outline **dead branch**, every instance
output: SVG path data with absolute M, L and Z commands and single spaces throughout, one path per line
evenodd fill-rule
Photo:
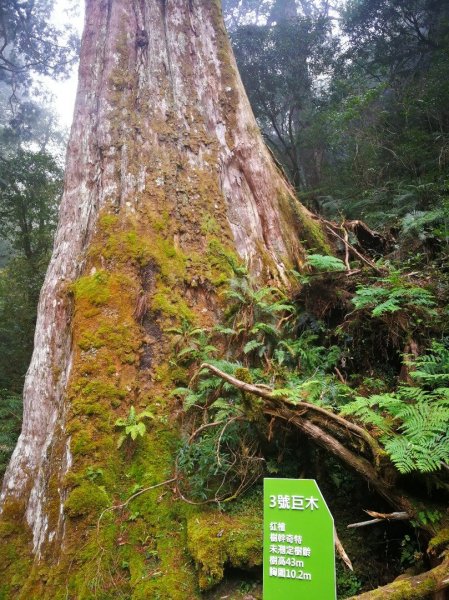
M 259 386 L 242 381 L 222 371 L 216 367 L 207 363 L 203 363 L 199 370 L 206 369 L 213 373 L 237 388 L 248 393 L 251 393 L 270 401 L 279 404 L 292 407 L 296 409 L 306 409 L 319 414 L 339 424 L 344 430 L 351 431 L 366 442 L 372 451 L 374 458 L 377 458 L 381 454 L 381 449 L 376 440 L 371 436 L 367 430 L 335 414 L 328 410 L 313 404 L 303 401 L 296 404 L 287 398 L 278 396 L 271 390 L 266 389 L 266 386 Z
M 412 517 L 407 513 L 403 511 L 399 512 L 387 513 L 381 513 L 374 511 L 365 510 L 365 512 L 372 517 L 382 520 L 408 520 Z
M 352 563 L 347 554 L 339 538 L 335 526 L 334 528 L 334 536 L 335 546 L 337 550 L 338 554 L 339 554 L 343 561 L 350 570 L 353 571 L 353 567 Z
M 417 511 L 416 505 L 407 495 L 393 487 L 391 479 L 382 475 L 374 466 L 384 454 L 377 443 L 366 430 L 320 407 L 302 401 L 296 404 L 269 391 L 256 385 L 244 382 L 223 372 L 216 367 L 204 362 L 199 369 L 207 369 L 237 388 L 263 398 L 267 401 L 262 410 L 265 415 L 283 420 L 296 427 L 316 443 L 335 456 L 362 476 L 383 497 L 393 506 L 412 515 Z M 308 410 L 319 413 L 328 419 L 329 423 L 341 425 L 343 431 L 347 430 L 352 431 L 367 441 L 373 452 L 374 458 L 374 464 L 359 454 L 348 449 L 330 433 L 303 416 Z M 432 527 L 423 525 L 422 528 L 430 531 Z
M 377 274 L 382 275 L 383 271 L 371 260 L 366 257 L 362 254 L 350 243 L 345 241 L 345 239 L 336 232 L 331 225 L 327 224 L 328 222 L 324 221 L 325 226 L 326 230 L 338 239 L 356 256 L 364 263 L 377 273 Z
M 219 435 L 218 440 L 216 446 L 216 453 L 217 463 L 220 467 L 221 465 L 220 451 L 221 447 L 222 439 L 225 431 L 229 425 L 237 420 L 241 420 L 243 418 L 239 417 L 233 417 L 226 421 Z
M 208 428 L 215 427 L 229 422 L 226 420 L 222 420 L 220 421 L 212 422 L 204 424 L 195 430 L 190 436 L 188 442 L 191 443 L 199 433 Z M 233 421 L 242 420 L 245 418 L 241 417 L 238 416 L 233 418 Z
M 338 377 L 341 383 L 346 384 L 347 382 L 346 380 L 339 369 L 336 367 L 335 366 L 334 370 Z
M 134 499 L 139 496 L 151 490 L 176 482 L 176 478 L 172 478 L 165 481 L 142 489 L 132 495 L 124 502 L 118 505 L 111 506 L 104 509 L 101 513 L 98 519 L 97 524 L 97 536 L 98 534 L 101 520 L 105 513 L 124 508 Z
M 344 233 L 345 256 L 344 262 L 345 262 L 346 269 L 349 273 L 350 269 L 349 258 L 349 235 L 343 224 L 340 226 Z
M 394 506 L 404 507 L 404 498 L 393 491 L 387 483 L 383 480 L 370 462 L 358 454 L 352 452 L 332 436 L 310 421 L 297 414 L 296 412 L 284 407 L 268 407 L 264 409 L 264 413 L 284 420 L 296 427 L 316 443 L 344 462 L 345 464 L 358 473 L 366 480 L 388 501 Z
M 367 521 L 360 522 L 349 524 L 347 527 L 348 529 L 353 528 L 359 528 L 371 525 L 382 522 L 386 521 L 395 520 L 410 520 L 412 517 L 408 513 L 404 511 L 389 513 L 390 514 L 379 513 L 372 511 L 365 510 L 365 512 L 374 518 Z

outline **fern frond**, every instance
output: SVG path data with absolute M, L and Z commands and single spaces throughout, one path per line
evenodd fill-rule
M 246 343 L 243 349 L 244 354 L 247 354 L 256 349 L 264 347 L 263 343 L 257 340 L 250 340 L 250 341 Z
M 309 254 L 307 257 L 306 264 L 311 267 L 319 271 L 328 272 L 338 272 L 345 271 L 346 267 L 343 261 L 333 256 L 328 255 L 314 254 Z

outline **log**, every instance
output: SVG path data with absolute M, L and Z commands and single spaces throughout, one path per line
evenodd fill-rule
M 376 589 L 347 599 L 348 600 L 423 600 L 433 594 L 435 595 L 446 591 L 449 587 L 449 558 L 447 554 L 442 563 L 436 567 L 428 571 L 418 575 L 396 580 L 388 585 L 380 587 Z

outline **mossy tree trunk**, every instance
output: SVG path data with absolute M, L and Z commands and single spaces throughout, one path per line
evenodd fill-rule
M 198 591 L 194 570 L 185 551 L 185 520 L 192 509 L 174 500 L 169 486 L 141 497 L 131 521 L 125 523 L 123 515 L 109 510 L 96 528 L 101 510 L 131 495 L 136 489 L 170 480 L 179 433 L 170 391 L 186 374 L 169 364 L 170 341 L 165 329 L 181 318 L 208 327 L 220 318 L 220 287 L 226 267 L 223 254 L 234 253 L 247 263 L 255 278 L 287 284 L 289 268 L 302 266 L 304 240 L 316 249 L 326 249 L 326 241 L 317 222 L 295 199 L 264 146 L 241 83 L 223 25 L 219 0 L 87 0 L 76 106 L 68 152 L 65 188 L 53 255 L 40 299 L 34 353 L 25 384 L 23 430 L 2 486 L 0 532 L 0 598 L 196 598 Z M 135 444 L 117 449 L 116 419 L 128 416 L 130 406 L 150 408 L 154 415 L 147 435 Z

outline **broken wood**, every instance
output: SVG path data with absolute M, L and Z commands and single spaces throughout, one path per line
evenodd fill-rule
M 328 232 L 335 237 L 341 242 L 358 258 L 365 264 L 378 274 L 381 275 L 385 273 L 371 260 L 367 258 L 360 252 L 351 244 L 335 231 L 331 225 L 325 223 L 325 227 Z
M 359 528 L 371 525 L 385 521 L 400 520 L 410 520 L 411 518 L 409 514 L 404 511 L 400 511 L 387 514 L 382 513 L 378 513 L 374 511 L 365 510 L 365 512 L 374 518 L 367 521 L 359 522 L 350 524 L 346 527 L 349 529 L 354 528 Z
M 353 567 L 352 563 L 343 546 L 339 538 L 335 526 L 334 529 L 334 534 L 335 546 L 339 555 L 342 559 L 346 566 L 352 571 L 354 570 Z

